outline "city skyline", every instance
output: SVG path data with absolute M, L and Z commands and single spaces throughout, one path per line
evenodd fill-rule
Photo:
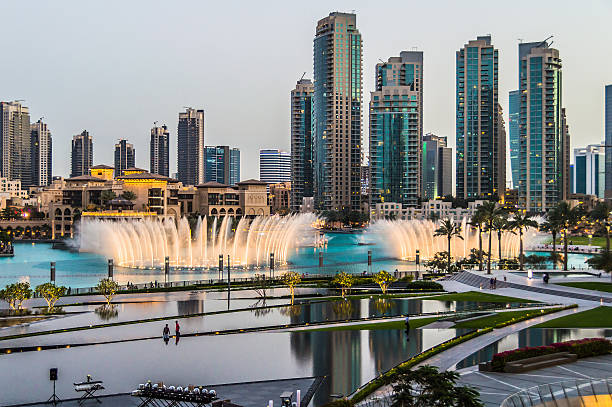
M 316 3 L 297 11 L 299 18 L 281 23 L 287 38 L 268 41 L 264 48 L 246 51 L 261 67 L 254 72 L 258 80 L 223 81 L 223 88 L 216 86 L 217 78 L 230 78 L 235 73 L 233 52 L 219 48 L 206 33 L 219 27 L 212 17 L 209 28 L 171 24 L 160 33 L 139 34 L 138 29 L 153 15 L 169 14 L 173 21 L 182 16 L 191 22 L 193 17 L 169 5 L 151 4 L 132 22 L 137 10 L 129 8 L 113 20 L 115 29 L 104 39 L 92 33 L 120 4 L 111 2 L 103 6 L 74 3 L 70 15 L 76 18 L 87 15 L 94 27 L 81 33 L 84 40 L 70 38 L 77 25 L 61 24 L 64 18 L 50 3 L 28 11 L 32 18 L 47 28 L 45 38 L 36 37 L 29 40 L 34 48 L 57 56 L 47 70 L 38 69 L 39 64 L 31 63 L 26 70 L 11 66 L 0 67 L 0 74 L 14 78 L 4 86 L 2 100 L 24 99 L 34 118 L 44 116 L 54 136 L 54 175 L 69 176 L 69 140 L 85 127 L 96 141 L 95 163 L 112 164 L 112 148 L 117 138 L 129 138 L 140 151 L 146 151 L 151 125 L 154 121 L 167 124 L 172 139 L 176 140 L 177 114 L 185 105 L 198 106 L 207 111 L 207 144 L 232 144 L 244 151 L 242 173 L 247 178 L 257 175 L 259 147 L 273 146 L 286 150 L 290 149 L 289 101 L 287 95 L 303 72 L 312 78 L 312 39 L 316 22 L 331 11 L 356 9 L 358 26 L 364 38 L 364 104 L 373 88 L 372 78 L 377 60 L 418 46 L 429 69 L 425 78 L 424 113 L 424 131 L 449 137 L 449 146 L 454 148 L 454 52 L 470 39 L 490 32 L 500 53 L 500 71 L 499 100 L 508 124 L 508 91 L 516 89 L 518 39 L 539 40 L 554 34 L 554 46 L 563 54 L 564 74 L 564 101 L 573 138 L 571 148 L 600 141 L 603 136 L 603 88 L 612 81 L 607 54 L 595 60 L 596 50 L 612 38 L 604 23 L 612 14 L 612 6 L 602 1 L 593 1 L 591 6 L 571 12 L 530 4 L 533 12 L 522 16 L 520 5 L 491 7 L 508 17 L 494 26 L 479 21 L 477 12 L 470 20 L 474 23 L 467 26 L 454 20 L 479 2 L 469 2 L 461 6 L 448 3 L 449 16 L 439 14 L 438 6 L 418 5 L 424 21 L 435 16 L 445 23 L 434 28 L 416 20 L 409 28 L 394 23 L 398 18 L 365 3 Z M 261 29 L 252 39 L 261 48 L 269 29 L 261 21 L 275 20 L 283 12 L 273 8 L 243 5 L 234 24 Z M 222 68 L 217 64 L 189 64 L 178 52 L 200 47 L 208 56 L 230 61 Z M 197 37 L 196 43 L 175 45 L 175 41 L 161 38 L 161 34 L 180 37 L 187 32 Z M 252 105 L 234 105 L 230 95 L 238 90 L 252 96 Z M 8 17 L 23 13 L 23 4 L 6 4 L 1 7 Z M 149 54 L 152 48 L 168 56 L 169 62 L 151 64 Z M 101 59 L 111 61 L 125 56 L 130 53 L 124 64 L 94 66 Z M 156 98 L 146 97 L 153 83 L 163 83 Z M 76 62 L 68 51 L 73 44 L 82 54 L 82 59 Z M 148 168 L 148 156 L 141 154 L 137 158 L 136 166 Z M 176 172 L 176 149 L 171 148 L 170 173 Z M 69 100 L 80 100 L 71 113 L 61 107 Z M 593 68 L 587 77 L 580 74 L 581 64 L 588 64 Z M 364 146 L 367 151 L 367 113 L 364 109 Z M 552 16 L 544 25 L 538 15 L 544 11 Z M 522 28 L 517 29 L 510 21 L 520 15 Z M 217 5 L 210 17 L 229 11 Z M 238 111 L 243 120 L 236 121 L 227 119 Z M 13 44 L 7 44 L 9 51 L 19 52 Z M 585 27 L 579 30 L 570 28 L 570 24 Z M 118 35 L 126 43 L 116 45 Z M 97 45 L 90 49 L 86 38 Z M 26 41 L 32 35 L 24 29 Z M 131 86 L 118 86 L 128 80 Z M 26 60 L 37 53 L 23 55 Z M 8 18 L 8 30 L 14 19 Z

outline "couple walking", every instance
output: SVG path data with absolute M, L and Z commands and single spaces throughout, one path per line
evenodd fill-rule
M 166 324 L 163 330 L 163 339 L 166 341 L 168 341 L 170 337 L 170 329 L 168 325 L 169 324 Z M 177 339 L 180 337 L 180 326 L 178 322 L 179 321 L 175 321 L 175 335 Z

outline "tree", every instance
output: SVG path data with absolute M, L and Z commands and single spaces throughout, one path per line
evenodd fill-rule
M 373 276 L 374 281 L 379 285 L 383 294 L 386 294 L 389 285 L 394 281 L 394 277 L 391 274 L 384 270 L 382 270 L 378 272 Z
M 560 201 L 554 209 L 557 213 L 560 222 L 563 239 L 564 254 L 563 263 L 563 270 L 568 271 L 568 235 L 570 228 L 577 225 L 583 215 L 583 209 L 579 206 L 571 207 L 569 203 L 565 201 Z
M 491 261 L 492 241 L 493 223 L 496 218 L 504 213 L 503 209 L 497 206 L 496 202 L 492 201 L 487 201 L 477 209 L 482 213 L 483 221 L 487 229 L 488 235 L 488 251 L 487 270 L 487 274 L 491 274 Z
M 122 196 L 122 198 L 129 201 L 133 201 L 136 200 L 137 197 L 135 193 L 131 191 L 124 191 L 121 196 Z
M 295 286 L 301 282 L 301 276 L 299 273 L 292 271 L 286 271 L 281 277 L 282 282 L 289 287 L 291 298 L 291 306 L 294 302 Z
M 612 253 L 605 251 L 592 257 L 586 260 L 589 265 L 595 269 L 600 270 L 610 273 L 612 270 Z M 612 278 L 612 273 L 611 272 L 611 276 Z
M 420 407 L 424 406 L 447 407 L 482 407 L 483 405 L 479 398 L 479 393 L 472 388 L 455 385 L 460 375 L 454 371 L 449 371 L 439 372 L 437 367 L 426 365 L 414 370 L 405 369 L 401 371 L 395 384 L 393 384 L 393 406 L 404 407 Z
M 267 280 L 265 274 L 263 273 L 261 274 L 256 274 L 254 277 L 254 290 L 259 296 L 265 300 L 267 296 L 267 290 L 270 284 L 270 280 Z
M 546 231 L 550 233 L 552 237 L 552 252 L 551 257 L 553 264 L 553 269 L 556 269 L 556 265 L 559 257 L 556 250 L 556 242 L 557 236 L 561 230 L 561 223 L 558 212 L 555 208 L 551 208 L 546 215 L 546 221 L 540 225 L 540 230 Z
M 102 205 L 106 206 L 108 203 L 110 201 L 116 198 L 116 194 L 111 190 L 103 190 L 100 195 L 100 200 L 101 198 Z
M 10 308 L 14 310 L 18 309 L 22 309 L 23 302 L 32 297 L 32 291 L 29 282 L 17 282 L 19 283 L 10 284 L 6 286 L 4 290 L 0 290 L 0 298 L 8 303 Z
M 333 277 L 332 283 L 340 286 L 341 288 L 341 294 L 344 299 L 345 296 L 345 291 L 351 288 L 354 283 L 354 278 L 351 274 L 344 272 L 338 272 L 334 278 Z
M 48 305 L 48 312 L 52 311 L 56 302 L 60 299 L 59 298 L 65 294 L 67 289 L 63 286 L 57 286 L 52 283 L 49 282 L 38 285 L 35 289 L 35 293 L 40 296 L 44 298 Z
M 482 228 L 484 223 L 484 219 L 482 211 L 476 210 L 474 214 L 473 214 L 471 218 L 470 223 L 473 227 L 477 227 L 478 231 L 478 237 L 479 245 L 478 252 L 480 256 L 478 260 L 479 266 L 479 271 L 483 271 L 482 240 Z
M 607 203 L 603 202 L 599 202 L 593 209 L 590 213 L 589 217 L 598 224 L 600 229 L 602 230 L 605 235 L 606 239 L 606 252 L 609 253 L 610 251 L 610 230 L 611 226 L 610 221 L 611 210 Z
M 454 223 L 451 219 L 448 218 L 441 221 L 439 228 L 434 231 L 434 237 L 443 236 L 447 238 L 447 270 L 450 270 L 451 264 L 451 241 L 453 237 L 457 237 L 463 240 L 463 238 L 461 235 L 461 226 Z
M 527 229 L 532 228 L 538 228 L 538 223 L 532 219 L 532 215 L 527 213 L 524 211 L 519 211 L 514 214 L 508 225 L 509 230 L 517 230 L 519 234 L 519 244 L 520 249 L 519 254 L 519 258 L 520 270 L 524 270 L 524 257 L 523 238 L 523 234 Z
M 492 226 L 494 231 L 496 231 L 498 240 L 498 252 L 499 260 L 502 261 L 502 239 L 503 233 L 507 231 L 513 233 L 514 233 L 509 227 L 509 223 L 508 219 L 504 213 L 494 219 Z
M 111 279 L 105 278 L 99 281 L 95 288 L 102 295 L 106 298 L 107 304 L 110 306 L 112 299 L 116 293 L 119 289 L 119 284 Z

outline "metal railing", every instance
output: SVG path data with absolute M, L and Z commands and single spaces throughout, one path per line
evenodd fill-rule
M 540 385 L 522 390 L 508 397 L 502 402 L 501 407 L 600 407 L 612 405 L 612 377 L 601 379 L 578 379 Z

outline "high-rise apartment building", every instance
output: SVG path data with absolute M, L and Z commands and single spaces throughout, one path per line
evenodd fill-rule
M 0 176 L 8 178 L 10 180 L 20 180 L 23 186 L 27 186 L 32 185 L 31 158 L 31 143 L 30 120 L 29 109 L 17 101 L 13 102 L 0 102 Z
M 517 188 L 519 183 L 519 152 L 520 148 L 519 137 L 519 127 L 520 105 L 520 90 L 509 91 L 509 150 L 510 154 L 511 176 L 512 184 L 513 188 Z
M 545 211 L 556 205 L 559 201 L 567 199 L 570 184 L 569 173 L 569 132 L 562 103 L 562 65 L 558 50 L 551 48 L 547 41 L 524 43 L 519 44 L 520 115 L 519 120 L 519 202 L 525 210 L 537 212 Z
M 456 53 L 456 196 L 465 199 L 492 198 L 501 196 L 505 190 L 505 148 L 500 147 L 505 141 L 500 134 L 498 92 L 498 50 L 491 44 L 491 36 L 486 35 L 470 41 Z
M 291 181 L 291 157 L 290 153 L 276 149 L 260 149 L 260 180 L 269 184 L 273 184 Z
M 605 145 L 605 185 L 606 197 L 612 197 L 612 85 L 607 85 L 605 88 L 605 102 L 604 123 L 605 139 L 604 137 Z
M 421 197 L 425 200 L 437 199 L 448 195 L 452 195 L 452 148 L 447 147 L 447 138 L 431 134 L 425 134 L 422 140 L 422 190 Z
M 325 210 L 341 210 L 345 208 L 358 211 L 361 203 L 360 188 L 360 180 L 362 133 L 362 39 L 356 25 L 356 15 L 335 12 L 318 21 L 314 41 L 313 143 L 314 147 L 314 196 L 316 209 Z
M 314 88 L 311 80 L 307 79 L 300 79 L 297 83 L 295 89 L 291 91 L 291 186 L 290 209 L 295 211 L 299 211 L 302 205 L 304 197 L 313 197 L 313 151 L 312 128 L 312 99 Z
M 228 146 L 205 146 L 205 182 L 215 182 L 226 185 L 234 185 L 240 181 L 240 150 L 236 148 L 231 148 Z
M 583 148 L 574 148 L 573 180 L 572 193 L 594 195 L 600 198 L 604 198 L 605 182 L 605 150 L 604 141 L 601 144 L 589 145 Z
M 177 157 L 178 180 L 185 185 L 198 185 L 204 183 L 204 110 L 198 110 L 191 108 L 187 108 L 185 112 L 179 113 L 179 119 L 177 137 L 178 150 Z
M 155 126 L 151 128 L 150 147 L 150 173 L 157 174 L 169 177 L 169 132 L 166 125 L 160 126 L 162 127 Z
M 38 186 L 46 186 L 51 184 L 52 180 L 52 137 L 47 125 L 40 119 L 35 123 L 31 124 L 30 129 L 31 139 L 30 143 L 31 147 L 31 167 L 32 175 L 31 184 Z
M 399 57 L 392 57 L 385 63 L 376 64 L 375 76 L 376 89 L 372 93 L 369 107 L 370 127 L 371 206 L 384 202 L 394 202 L 417 207 L 422 190 L 422 180 L 421 149 L 423 121 L 423 53 L 419 51 L 402 51 Z
M 88 175 L 89 171 L 93 164 L 93 143 L 92 138 L 86 130 L 85 130 L 80 134 L 73 136 L 72 142 L 71 165 L 71 177 L 75 177 L 83 175 Z
M 124 175 L 124 171 L 129 168 L 135 168 L 135 150 L 133 144 L 129 143 L 124 139 L 120 139 L 116 145 L 115 143 L 114 158 L 114 166 L 115 176 L 120 176 Z

